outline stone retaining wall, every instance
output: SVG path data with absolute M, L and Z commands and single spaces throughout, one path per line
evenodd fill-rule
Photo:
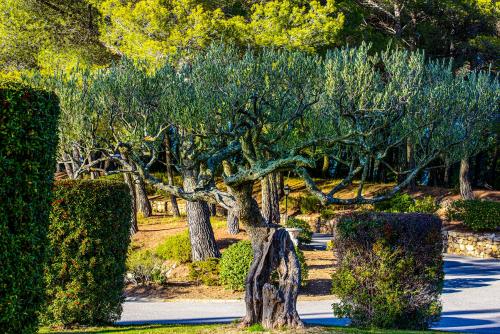
M 446 253 L 451 254 L 470 256 L 482 258 L 500 258 L 500 234 L 495 232 L 487 233 L 478 233 L 462 231 L 456 231 L 453 230 L 449 231 L 444 231 L 444 249 Z

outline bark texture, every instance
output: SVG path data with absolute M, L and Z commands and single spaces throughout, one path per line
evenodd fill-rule
M 131 203 L 132 207 L 131 226 L 130 232 L 132 236 L 134 234 L 140 229 L 138 229 L 137 218 L 137 212 L 136 203 L 135 196 L 136 198 L 135 191 L 135 187 L 132 180 L 132 176 L 128 173 L 123 173 L 124 179 L 124 181 L 127 185 L 129 189 L 130 195 L 132 199 Z
M 189 233 L 192 251 L 192 261 L 200 261 L 209 258 L 220 258 L 220 253 L 216 243 L 213 230 L 210 221 L 210 212 L 208 204 L 203 201 L 192 202 L 188 201 L 186 203 L 186 209 Z M 196 184 L 194 175 L 190 173 L 186 173 L 184 176 L 184 189 L 187 191 L 193 191 Z
M 296 304 L 300 279 L 300 267 L 293 243 L 286 231 L 273 224 L 269 225 L 261 214 L 257 203 L 252 196 L 253 184 L 246 184 L 234 190 L 240 219 L 247 229 L 251 238 L 254 254 L 254 258 L 246 282 L 245 302 L 246 306 L 246 315 L 242 321 L 241 326 L 243 327 L 258 323 L 269 329 L 278 328 L 285 326 L 292 328 L 301 328 L 303 324 L 296 310 Z M 271 277 L 274 272 L 278 275 L 278 281 L 272 281 Z
M 165 147 L 165 160 L 167 176 L 168 181 L 168 185 L 173 186 L 174 184 L 173 172 L 172 165 L 172 152 L 170 140 L 168 133 L 165 137 L 164 143 Z M 172 212 L 175 217 L 180 217 L 180 212 L 176 198 L 174 195 L 170 195 L 170 200 L 172 208 Z
M 469 175 L 469 171 L 470 167 L 468 158 L 465 158 L 461 160 L 460 165 L 459 180 L 460 188 L 460 192 L 462 199 L 467 200 L 474 199 L 474 195 L 473 193 Z
M 228 209 L 227 214 L 227 225 L 228 233 L 232 235 L 236 235 L 240 232 L 238 214 L 236 207 L 231 209 Z M 227 161 L 223 161 L 223 169 L 225 176 L 229 176 L 233 173 L 231 164 Z M 228 189 L 227 190 L 229 194 L 233 195 L 232 188 L 228 187 Z
M 152 214 L 152 208 L 149 200 L 147 196 L 146 188 L 146 184 L 143 178 L 138 175 L 134 175 L 132 176 L 134 184 L 136 196 L 135 198 L 136 202 L 137 212 L 141 214 L 144 217 L 150 217 Z
M 279 186 L 278 179 L 276 173 L 272 173 L 263 178 L 261 182 L 261 189 L 262 201 L 261 205 L 262 209 L 262 214 L 268 223 L 273 224 L 280 224 L 279 198 Z

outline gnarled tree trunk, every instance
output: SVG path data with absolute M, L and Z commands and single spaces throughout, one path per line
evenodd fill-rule
M 245 302 L 246 306 L 246 315 L 242 321 L 241 326 L 248 326 L 259 322 L 266 328 L 272 329 L 285 326 L 293 328 L 304 327 L 296 310 L 296 304 L 300 279 L 300 267 L 293 243 L 285 230 L 274 224 L 269 225 L 261 214 L 257 203 L 252 196 L 253 183 L 249 183 L 233 188 L 241 222 L 246 227 L 251 239 L 254 253 L 254 258 L 246 282 Z M 273 282 L 271 278 L 273 273 L 277 273 L 278 281 Z
M 203 201 L 199 201 L 193 202 L 187 201 L 186 204 L 187 219 L 192 251 L 192 261 L 200 261 L 209 258 L 216 258 L 220 257 L 220 253 L 216 243 L 213 230 L 210 221 L 210 212 L 208 204 Z M 194 173 L 190 172 L 185 174 L 183 183 L 185 191 L 193 191 L 196 184 Z
M 462 199 L 467 200 L 474 199 L 474 195 L 473 193 L 469 175 L 469 160 L 466 156 L 466 158 L 462 159 L 460 163 L 459 181 L 460 185 L 460 192 Z

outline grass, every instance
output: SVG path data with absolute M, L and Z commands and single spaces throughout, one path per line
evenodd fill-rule
M 290 334 L 294 333 L 301 334 L 435 334 L 440 332 L 434 331 L 416 331 L 394 330 L 383 330 L 379 329 L 369 330 L 365 330 L 353 328 L 337 327 L 309 327 L 303 330 L 282 330 L 266 331 L 259 325 L 255 325 L 248 328 L 239 330 L 234 325 L 158 325 L 136 326 L 93 327 L 80 329 L 68 330 L 52 330 L 48 328 L 42 328 L 39 333 L 48 334 L 81 334 L 85 333 L 114 334 L 169 334 L 173 333 L 180 334 L 205 334 L 224 333 L 228 334 L 247 333 L 285 333 Z

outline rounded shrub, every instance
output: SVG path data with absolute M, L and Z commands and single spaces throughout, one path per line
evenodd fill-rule
M 249 269 L 253 259 L 253 250 L 250 241 L 244 240 L 245 241 L 240 241 L 228 247 L 222 254 L 220 262 L 220 281 L 223 286 L 229 289 L 240 291 L 245 290 L 245 281 L 249 271 Z
M 186 263 L 191 261 L 191 245 L 189 235 L 188 231 L 172 236 L 167 237 L 156 249 L 156 253 L 161 259 L 168 260 L 174 260 L 181 263 Z
M 332 293 L 339 298 L 340 302 L 333 305 L 335 316 L 351 318 L 353 326 L 407 329 L 426 329 L 434 321 L 438 319 L 441 311 L 440 296 L 444 280 L 442 250 L 441 221 L 435 216 L 423 214 L 392 214 L 359 213 L 343 216 L 339 221 L 333 243 L 338 261 L 332 279 Z
M 190 279 L 208 286 L 215 286 L 219 285 L 219 258 L 209 258 L 202 261 L 197 261 L 190 264 L 190 268 L 189 275 Z
M 38 329 L 37 314 L 43 301 L 43 269 L 46 249 L 52 185 L 56 162 L 55 157 L 57 142 L 57 123 L 59 112 L 58 100 L 56 96 L 45 92 L 24 88 L 17 88 L 13 84 L 11 89 L 0 89 L 0 267 L 0 333 L 11 334 L 24 334 L 35 333 Z
M 289 217 L 285 225 L 286 227 L 291 228 L 300 228 L 301 230 L 298 237 L 299 242 L 302 243 L 308 244 L 312 241 L 312 237 L 313 233 L 311 228 L 309 224 L 305 221 L 294 217 Z
M 43 316 L 44 323 L 59 326 L 94 325 L 110 323 L 120 318 L 122 309 L 125 265 L 130 238 L 131 216 L 131 199 L 128 187 L 125 183 L 99 180 L 59 181 L 54 188 L 54 200 L 50 218 L 48 262 L 45 271 L 47 302 Z
M 447 213 L 449 219 L 462 221 L 464 225 L 474 231 L 496 231 L 500 226 L 500 202 L 476 200 L 461 200 L 453 202 Z
M 238 291 L 243 291 L 245 288 L 245 283 L 253 258 L 253 250 L 250 241 L 243 240 L 232 245 L 222 253 L 219 268 L 220 283 L 227 288 Z M 306 263 L 304 253 L 296 247 L 295 249 L 301 268 L 301 284 L 305 286 L 309 271 Z

